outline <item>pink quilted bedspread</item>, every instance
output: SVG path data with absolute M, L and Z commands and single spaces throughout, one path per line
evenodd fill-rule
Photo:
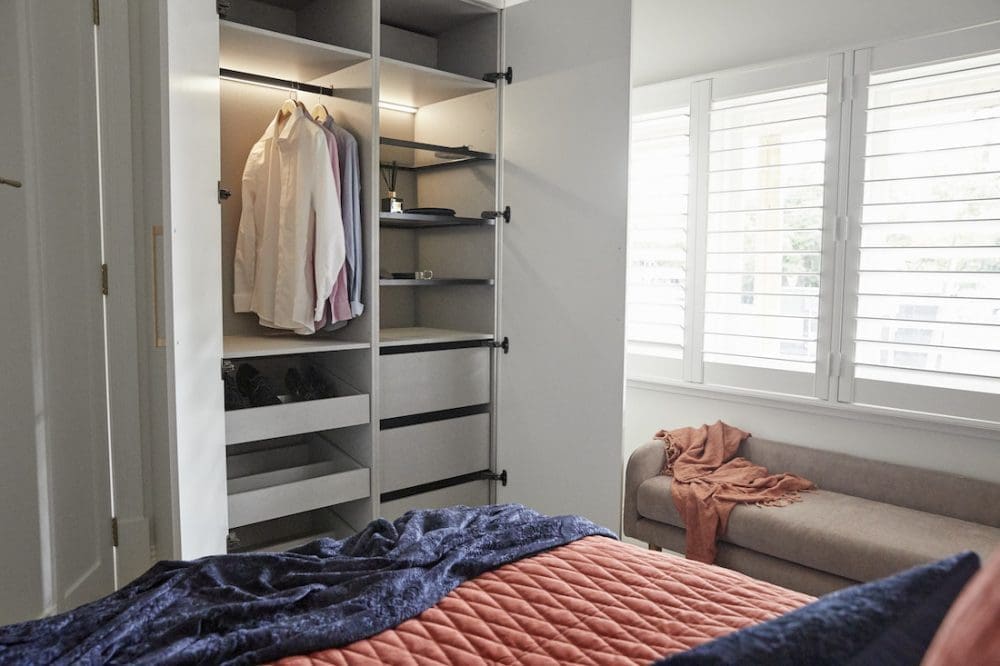
M 813 598 L 721 568 L 653 552 L 595 535 L 505 566 L 462 584 L 432 608 L 390 630 L 343 647 L 280 660 L 280 666 L 322 666 L 328 664 L 608 664 L 649 663 L 668 654 L 684 650 L 740 628 L 762 622 L 810 602 Z

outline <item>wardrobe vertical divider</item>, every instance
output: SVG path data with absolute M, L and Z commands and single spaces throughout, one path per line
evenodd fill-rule
M 371 0 L 234 0 L 220 23 L 220 68 L 224 70 L 220 88 L 222 170 L 220 187 L 231 194 L 221 201 L 224 357 L 232 363 L 251 363 L 279 387 L 287 368 L 315 365 L 336 388 L 336 398 L 227 412 L 227 468 L 230 520 L 230 548 L 285 548 L 323 533 L 340 537 L 359 530 L 377 514 L 378 485 L 376 452 L 378 291 L 377 286 L 377 149 L 378 93 L 377 78 L 378 6 Z M 308 336 L 281 335 L 260 325 L 255 314 L 237 314 L 233 307 L 233 260 L 242 204 L 241 175 L 249 152 L 286 98 L 295 96 L 310 112 L 316 104 L 326 105 L 338 125 L 351 132 L 359 143 L 363 256 L 362 300 L 366 311 L 339 331 Z M 332 96 L 292 91 L 292 82 L 332 88 Z M 246 81 L 254 76 L 290 82 L 261 85 Z
M 499 95 L 497 83 L 485 80 L 499 70 L 500 12 L 490 4 L 464 0 L 424 0 L 418 10 L 409 0 L 380 0 L 380 101 L 410 109 L 382 108 L 379 118 L 380 159 L 384 172 L 396 164 L 395 191 L 404 208 L 452 209 L 453 213 L 409 215 L 382 212 L 379 216 L 380 307 L 379 384 L 381 515 L 391 520 L 409 509 L 461 504 L 485 504 L 495 497 L 490 479 L 494 476 L 494 343 L 497 333 L 499 231 L 498 204 Z M 432 279 L 414 279 L 409 273 L 431 271 Z M 383 178 L 380 197 L 389 197 L 389 185 Z

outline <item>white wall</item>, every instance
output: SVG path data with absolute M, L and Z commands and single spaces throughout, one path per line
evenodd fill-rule
M 802 55 L 969 26 L 1000 18 L 1000 3 L 995 0 L 964 0 L 945 3 L 934 0 L 763 0 L 737 2 L 733 0 L 633 0 L 633 86 L 637 86 Z M 814 413 L 774 403 L 754 402 L 701 390 L 665 391 L 633 384 L 627 387 L 624 427 L 624 448 L 626 457 L 658 429 L 694 425 L 721 419 L 762 437 L 898 463 L 952 472 L 1000 482 L 1000 433 L 928 425 L 877 417 L 863 418 L 824 409 Z
M 1000 1 L 990 0 L 634 0 L 632 83 L 636 86 L 819 51 L 941 31 L 978 24 L 1000 18 Z

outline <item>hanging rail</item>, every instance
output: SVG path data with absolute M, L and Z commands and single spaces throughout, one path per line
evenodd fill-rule
M 219 72 L 220 78 L 281 89 L 312 93 L 331 97 L 335 96 L 334 88 L 305 83 L 228 69 L 220 68 Z

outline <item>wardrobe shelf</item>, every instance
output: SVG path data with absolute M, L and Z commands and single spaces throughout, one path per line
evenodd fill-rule
M 488 341 L 493 339 L 493 335 L 489 333 L 483 333 L 446 329 L 422 327 L 405 327 L 380 329 L 380 347 L 388 347 L 473 341 Z
M 385 57 L 380 57 L 380 97 L 385 101 L 418 108 L 446 100 L 488 90 L 496 90 L 496 84 L 477 79 Z
M 432 287 L 449 286 L 476 285 L 491 286 L 494 284 L 494 280 L 490 278 L 444 278 L 422 279 L 399 279 L 395 278 L 391 279 L 384 278 L 380 280 L 380 287 Z
M 460 227 L 474 227 L 495 226 L 495 221 L 491 219 L 459 217 L 454 216 L 407 213 L 384 213 L 380 214 L 380 225 L 385 228 L 404 229 L 422 229 Z
M 219 59 L 221 68 L 235 70 L 272 77 L 307 82 L 328 76 L 342 69 L 370 59 L 370 54 L 220 19 L 220 48 Z M 330 85 L 329 81 L 322 85 Z
M 297 354 L 358 350 L 371 348 L 368 342 L 358 342 L 289 335 L 290 336 L 224 336 L 223 351 L 223 359 L 236 359 Z
M 381 136 L 380 141 L 380 165 L 386 167 L 395 162 L 399 168 L 410 170 L 420 170 L 440 167 L 461 165 L 495 161 L 495 154 L 471 149 L 467 146 L 447 146 Z
M 227 488 L 230 529 L 369 497 L 371 485 L 370 468 L 364 467 L 331 442 L 317 436 L 302 443 L 277 449 L 268 449 L 228 456 L 227 471 L 228 475 Z
M 452 0 L 420 0 L 419 9 L 413 9 L 413 0 L 382 0 L 380 16 L 383 23 L 399 28 L 425 35 L 438 35 L 446 31 L 463 25 L 477 18 L 487 16 L 496 16 L 497 10 L 483 3 L 459 2 Z
M 337 429 L 370 423 L 370 399 L 368 394 L 357 394 L 324 399 L 228 411 L 225 413 L 227 446 L 241 443 Z

